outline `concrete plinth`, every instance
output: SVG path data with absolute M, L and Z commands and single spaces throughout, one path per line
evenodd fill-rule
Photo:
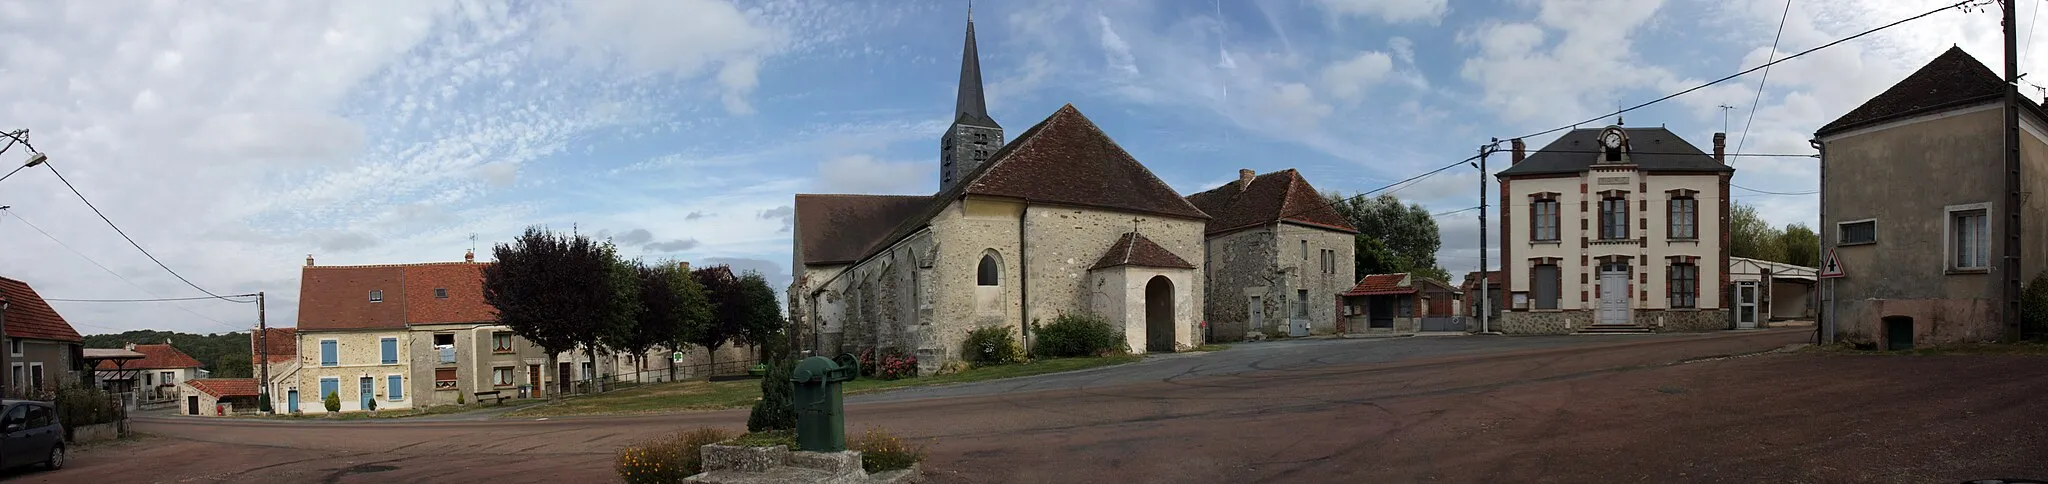
M 875 483 L 921 483 L 921 466 L 914 465 L 909 469 L 869 475 L 864 471 L 860 453 L 852 451 L 830 452 L 791 451 L 785 446 L 753 447 L 712 444 L 701 448 L 704 473 L 688 477 L 685 482 L 711 484 L 796 483 L 864 484 Z

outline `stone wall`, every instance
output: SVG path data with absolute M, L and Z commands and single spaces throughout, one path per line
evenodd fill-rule
M 1339 318 L 1337 295 L 1356 284 L 1354 235 L 1284 223 L 1222 234 L 1206 239 L 1208 285 L 1204 314 L 1210 328 L 1209 341 L 1240 341 L 1247 332 L 1265 329 L 1286 330 L 1288 321 L 1297 317 L 1294 308 L 1301 290 L 1309 290 L 1307 326 L 1315 334 L 1335 333 Z M 1252 296 L 1257 296 L 1262 328 L 1251 328 Z M 1321 254 L 1324 249 L 1334 251 L 1334 266 L 1325 271 Z
M 1999 341 L 2006 337 L 2006 327 L 1999 321 L 1996 300 L 1985 298 L 1968 299 L 1884 300 L 1884 299 L 1836 302 L 1837 340 L 1863 344 L 1875 344 L 1884 349 L 1888 342 L 1882 318 L 1898 316 L 1911 318 L 1913 323 L 1913 344 L 1917 347 L 1935 346 L 1949 344 Z
M 1251 296 L 1260 296 L 1260 305 L 1267 316 L 1264 321 L 1269 325 L 1275 321 L 1271 316 L 1278 314 L 1276 308 L 1285 303 L 1266 304 L 1272 299 L 1269 288 L 1275 285 L 1277 267 L 1276 240 L 1270 227 L 1237 231 L 1207 238 L 1205 271 L 1210 285 L 1205 299 L 1204 314 L 1209 327 L 1208 340 L 1218 342 L 1240 341 L 1251 328 L 1249 312 Z
M 1337 231 L 1280 223 L 1276 254 L 1279 267 L 1288 273 L 1284 290 L 1279 294 L 1291 302 L 1298 302 L 1300 289 L 1308 291 L 1307 308 L 1308 329 L 1314 334 L 1333 334 L 1339 318 L 1339 294 L 1352 288 L 1357 284 L 1355 257 L 1355 235 Z M 1324 250 L 1334 251 L 1332 265 L 1326 270 L 1320 254 Z M 1282 308 L 1287 319 L 1299 319 L 1291 304 Z
M 1584 311 L 1510 311 L 1502 313 L 1497 330 L 1505 334 L 1570 334 L 1577 328 L 1587 326 L 1591 321 L 1591 313 Z
M 338 380 L 337 389 L 341 411 L 361 411 L 360 378 L 367 376 L 373 379 L 372 388 L 379 409 L 411 408 L 414 397 L 408 394 L 403 401 L 389 401 L 381 396 L 386 391 L 388 375 L 401 375 L 409 380 L 413 376 L 408 370 L 409 348 L 407 331 L 403 329 L 388 329 L 341 331 L 301 330 L 297 333 L 300 364 L 297 381 L 301 411 L 305 413 L 326 413 L 321 401 L 320 382 L 324 377 Z M 381 364 L 381 342 L 384 337 L 398 339 L 399 364 Z M 337 366 L 321 366 L 321 343 L 324 339 L 337 341 Z
M 1658 332 L 1696 332 L 1725 330 L 1733 328 L 1730 311 L 1725 309 L 1704 309 L 1700 310 L 1633 310 L 1633 321 L 1637 325 L 1653 329 Z

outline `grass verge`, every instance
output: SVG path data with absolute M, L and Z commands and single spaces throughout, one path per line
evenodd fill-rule
M 696 381 L 652 384 L 596 395 L 571 398 L 552 404 L 532 406 L 505 414 L 504 418 L 526 418 L 589 415 L 627 415 L 699 410 L 717 410 L 750 407 L 760 396 L 760 383 L 757 379 L 719 382 Z M 843 388 L 848 395 L 871 393 L 909 387 L 953 384 L 1072 371 L 1129 363 L 1140 360 L 1140 356 L 1116 356 L 1099 358 L 1069 358 L 1037 360 L 1033 362 L 971 369 L 957 373 L 895 380 L 861 378 L 845 384 Z

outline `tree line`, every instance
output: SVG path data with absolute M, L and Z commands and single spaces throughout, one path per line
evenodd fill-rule
M 1729 251 L 1732 256 L 1770 261 L 1811 268 L 1816 268 L 1820 265 L 1819 237 L 1813 229 L 1803 224 L 1795 223 L 1787 225 L 1781 229 L 1772 226 L 1764 220 L 1753 206 L 1736 203 L 1731 208 Z
M 609 240 L 596 240 L 586 235 L 555 232 L 532 226 L 511 242 L 493 245 L 494 263 L 483 270 L 483 299 L 497 310 L 497 322 L 546 351 L 550 370 L 561 371 L 555 360 L 557 355 L 582 348 L 594 363 L 599 353 L 629 355 L 637 368 L 645 365 L 645 354 L 657 347 L 678 350 L 694 345 L 713 351 L 728 343 L 761 347 L 780 341 L 785 324 L 775 293 L 761 274 L 752 270 L 737 275 L 725 264 L 692 269 L 673 260 L 647 261 L 623 258 Z M 594 382 L 602 392 L 602 378 Z
M 164 344 L 168 342 L 173 347 L 197 360 L 215 378 L 243 378 L 252 377 L 250 332 L 237 332 L 206 334 L 194 334 L 171 331 L 145 330 L 132 330 L 116 334 L 84 335 L 83 347 L 90 348 L 116 349 L 125 348 L 127 343 L 142 344 Z
M 1369 274 L 1410 273 L 1455 285 L 1447 271 L 1439 266 L 1435 256 L 1442 244 L 1439 228 L 1432 214 L 1420 204 L 1405 204 L 1397 197 L 1388 193 L 1369 198 L 1344 196 L 1334 191 L 1323 194 L 1324 199 L 1359 232 L 1354 239 L 1356 276 L 1362 278 Z

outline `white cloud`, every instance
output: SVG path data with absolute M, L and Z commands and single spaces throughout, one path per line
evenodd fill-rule
M 1412 64 L 1415 62 L 1414 47 L 1413 41 L 1405 37 L 1397 37 L 1389 38 L 1388 45 L 1398 59 L 1404 64 Z
M 1386 79 L 1393 66 L 1391 57 L 1385 53 L 1373 51 L 1366 51 L 1349 60 L 1338 62 L 1326 67 L 1322 75 L 1323 82 L 1330 93 L 1337 98 L 1355 102 L 1362 97 L 1366 89 Z
M 776 53 L 785 34 L 729 2 L 713 0 L 648 0 L 638 1 L 571 2 L 572 7 L 558 13 L 563 18 L 544 33 L 546 52 L 570 55 L 582 60 L 602 64 L 618 58 L 633 72 L 644 74 L 667 74 L 687 79 L 715 69 L 717 84 L 722 88 L 720 99 L 729 113 L 744 114 L 754 112 L 745 97 L 758 85 L 758 69 L 763 57 Z
M 1611 111 L 1623 91 L 1653 85 L 1672 76 L 1665 68 L 1645 63 L 1635 55 L 1633 36 L 1661 5 L 1662 1 L 1603 0 L 1582 2 L 1542 2 L 1535 23 L 1489 21 L 1459 33 L 1459 42 L 1479 46 L 1479 54 L 1464 63 L 1460 75 L 1482 88 L 1484 105 L 1497 106 L 1501 116 L 1511 122 L 1573 118 Z M 1560 34 L 1554 43 L 1549 41 L 1549 30 Z
M 1125 74 L 1134 76 L 1139 73 L 1135 58 L 1132 53 L 1130 45 L 1115 31 L 1110 20 L 1107 16 L 1098 13 L 1096 17 L 1101 29 L 1101 37 L 1100 41 L 1106 61 L 1111 69 Z
M 929 163 L 917 162 L 890 162 L 877 159 L 869 155 L 859 154 L 832 157 L 819 163 L 815 191 L 825 193 L 884 194 L 919 194 L 933 191 L 937 187 L 934 179 L 935 167 Z
M 1317 0 L 1317 4 L 1329 11 L 1338 15 L 1367 16 L 1377 17 L 1388 23 L 1399 23 L 1417 21 L 1437 22 L 1448 12 L 1448 0 Z
M 1278 116 L 1300 128 L 1312 127 L 1328 116 L 1333 110 L 1328 104 L 1317 100 L 1311 90 L 1305 85 L 1298 83 L 1287 83 L 1276 86 L 1265 105 L 1265 110 L 1272 115 Z

